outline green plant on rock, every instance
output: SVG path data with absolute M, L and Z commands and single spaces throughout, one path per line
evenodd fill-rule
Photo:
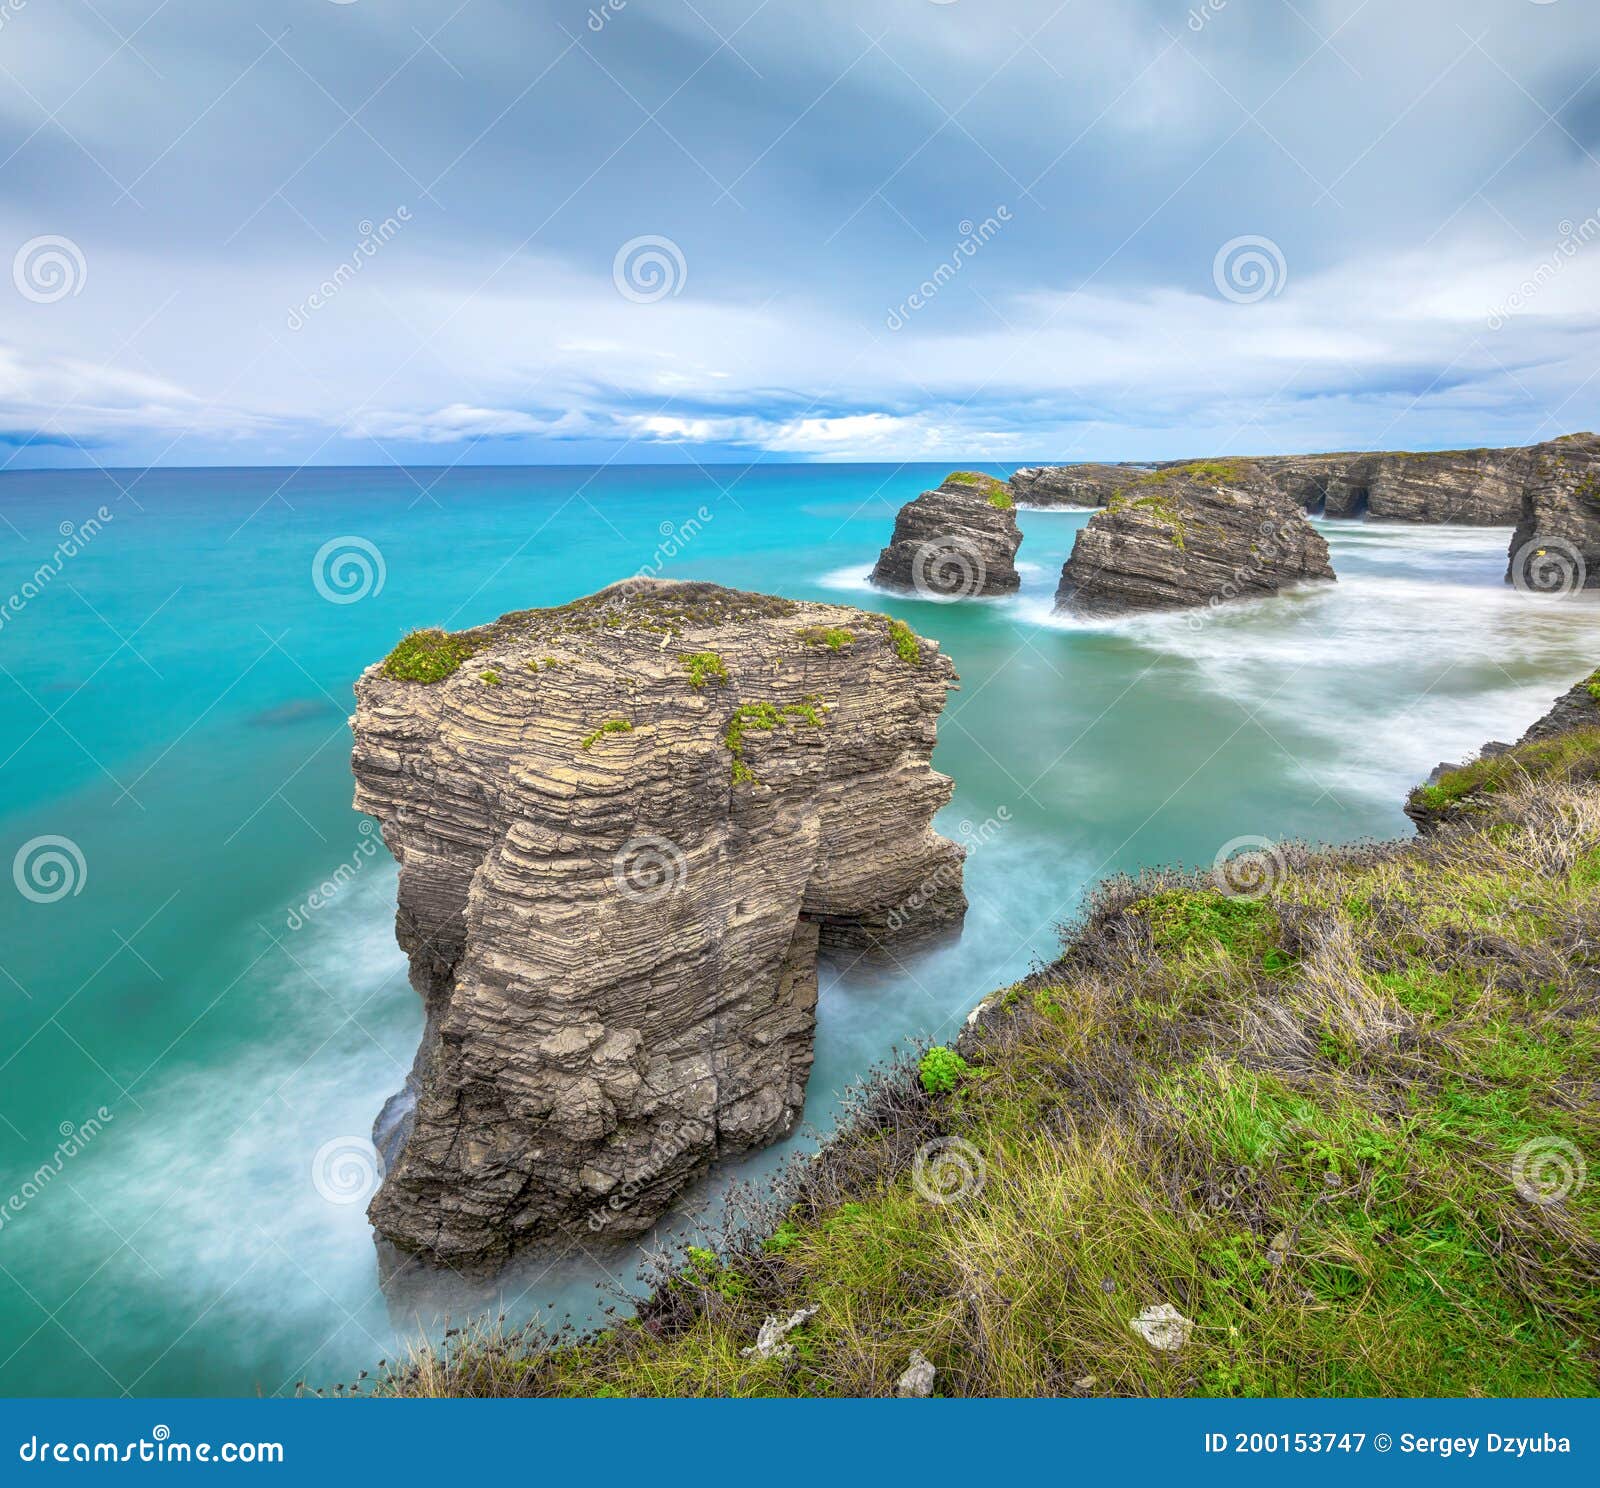
M 492 669 L 488 669 L 479 674 L 481 680 L 488 686 L 497 687 L 502 686 L 502 680 L 498 672 Z
M 919 1064 L 919 1079 L 924 1090 L 930 1094 L 950 1093 L 955 1090 L 960 1080 L 969 1070 L 969 1064 L 960 1054 L 944 1046 L 933 1046 L 926 1051 Z
M 824 721 L 820 707 L 813 699 L 797 704 L 779 705 L 769 702 L 744 703 L 736 708 L 724 732 L 724 743 L 732 758 L 731 777 L 734 784 L 755 784 L 756 778 L 744 759 L 745 737 L 748 731 L 770 732 L 786 721 L 803 722 L 820 729 Z
M 911 665 L 920 667 L 921 661 L 920 641 L 907 622 L 892 618 L 888 625 L 890 640 L 897 655 L 904 661 Z
M 389 654 L 382 665 L 384 674 L 394 680 L 434 685 L 452 676 L 473 653 L 474 647 L 465 637 L 453 635 L 438 628 L 415 630 L 403 638 Z
M 849 630 L 837 627 L 813 625 L 801 629 L 798 633 L 801 640 L 809 646 L 820 647 L 824 646 L 831 651 L 838 652 L 854 643 L 854 634 Z
M 729 675 L 724 661 L 716 652 L 700 651 L 679 656 L 679 660 L 688 672 L 691 686 L 701 690 L 710 682 L 715 682 L 719 685 L 726 685 Z
M 631 721 L 623 718 L 611 718 L 604 722 L 581 741 L 580 748 L 587 751 L 604 736 L 632 732 L 634 726 Z

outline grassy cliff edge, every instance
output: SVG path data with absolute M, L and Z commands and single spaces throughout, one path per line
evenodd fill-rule
M 1498 755 L 1491 786 L 1452 794 L 1450 819 L 1419 841 L 1319 851 L 1288 844 L 1259 854 L 1240 879 L 1161 872 L 1103 884 L 1050 967 L 982 1004 L 947 1059 L 890 1068 L 864 1089 L 852 1118 L 816 1157 L 793 1166 L 777 1199 L 746 1196 L 745 1223 L 723 1253 L 691 1249 L 627 1322 L 584 1337 L 483 1324 L 415 1352 L 376 1381 L 377 1394 L 475 1396 L 892 1395 L 915 1350 L 934 1365 L 939 1395 L 1567 1396 L 1595 1393 L 1600 1352 L 1600 1183 L 1585 1181 L 1600 1124 L 1600 729 Z M 767 1356 L 753 1348 L 764 1321 L 805 1315 Z M 1175 1308 L 1182 1321 L 1167 1332 L 1129 1326 L 1152 1306 Z

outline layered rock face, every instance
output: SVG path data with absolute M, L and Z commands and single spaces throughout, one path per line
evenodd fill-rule
M 1256 462 L 1276 489 L 1313 512 L 1337 518 L 1367 517 L 1382 521 L 1490 526 L 1505 526 L 1515 523 L 1532 457 L 1530 448 L 1513 448 L 1415 453 L 1393 452 L 1266 458 Z
M 1275 491 L 1311 513 L 1336 518 L 1368 518 L 1385 521 L 1510 527 L 1518 521 L 1525 489 L 1540 446 L 1431 452 L 1350 452 L 1254 458 L 1249 462 Z M 1087 464 L 1083 465 L 1031 467 L 1017 471 L 1011 482 L 1016 500 L 1029 505 L 1105 506 L 1120 488 L 1141 473 L 1138 467 Z M 1195 462 L 1161 462 L 1150 469 L 1178 469 Z
M 912 590 L 929 597 L 955 599 L 1000 595 L 1016 591 L 1020 583 L 1014 559 L 1022 540 L 1011 495 L 1006 484 L 976 472 L 956 472 L 900 509 L 889 546 L 883 549 L 871 576 L 873 583 L 887 588 Z
M 1077 465 L 1026 467 L 1014 472 L 1009 482 L 1013 498 L 1019 504 L 1040 507 L 1064 506 L 1073 507 L 1104 507 L 1120 488 L 1153 467 L 1089 463 Z
M 357 809 L 374 814 L 400 867 L 397 935 L 427 1009 L 427 1029 L 407 1089 L 389 1103 L 376 1129 L 388 1174 L 369 1211 L 390 1265 L 412 1256 L 479 1273 L 558 1231 L 640 1234 L 708 1161 L 774 1140 L 796 1123 L 812 1059 L 819 950 L 878 945 L 951 927 L 963 916 L 962 851 L 929 825 L 953 787 L 928 765 L 954 668 L 936 645 L 883 616 L 847 607 L 803 604 L 704 585 L 637 579 L 560 608 L 522 612 L 464 633 L 419 632 L 358 680 L 353 761 Z
M 1532 467 L 1523 495 L 1519 518 L 1510 543 L 1507 581 L 1531 593 L 1563 594 L 1600 588 L 1600 437 L 1586 433 L 1571 435 L 1534 448 Z
M 1326 544 L 1297 506 L 1273 492 L 1250 461 L 1204 462 L 1152 472 L 1127 485 L 1079 532 L 1055 597 L 1057 610 L 1089 615 L 1191 607 L 1270 595 L 1289 584 L 1334 578 Z

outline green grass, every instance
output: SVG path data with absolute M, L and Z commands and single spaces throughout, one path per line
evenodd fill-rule
M 1410 805 L 1429 813 L 1456 814 L 1481 808 L 1488 798 L 1507 789 L 1513 783 L 1533 777 L 1563 780 L 1592 778 L 1600 769 L 1600 726 L 1567 732 L 1550 739 L 1519 746 L 1501 754 L 1488 755 L 1443 773 L 1436 782 L 1416 788 L 1410 796 Z M 1600 700 L 1592 678 L 1589 691 Z
M 724 732 L 724 744 L 732 757 L 731 778 L 734 784 L 757 784 L 757 779 L 745 759 L 746 735 L 751 732 L 771 732 L 785 722 L 804 723 L 817 728 L 824 727 L 823 713 L 815 701 L 808 700 L 799 704 L 779 705 L 769 702 L 745 703 L 736 708 Z
M 492 669 L 483 671 L 479 675 L 481 680 L 488 686 L 497 687 L 502 686 L 502 680 L 499 673 Z
M 394 680 L 435 685 L 453 675 L 474 653 L 474 646 L 468 638 L 434 628 L 414 631 L 405 636 L 387 656 L 383 664 L 383 673 Z
M 855 639 L 854 633 L 845 628 L 815 625 L 802 628 L 798 633 L 801 640 L 809 646 L 824 647 L 834 652 L 838 652 L 853 644 Z
M 605 721 L 580 741 L 580 748 L 586 752 L 605 736 L 633 732 L 634 725 L 630 720 L 622 718 L 612 718 Z
M 688 672 L 691 686 L 700 690 L 711 682 L 726 686 L 729 675 L 723 659 L 716 652 L 702 651 L 679 656 L 679 660 Z
M 952 484 L 974 488 L 981 492 L 990 506 L 1000 510 L 1010 510 L 1015 506 L 1006 483 L 981 472 L 959 471 L 950 473 L 943 484 Z
M 898 657 L 910 665 L 920 667 L 921 663 L 921 650 L 919 638 L 907 623 L 897 619 L 891 619 L 888 624 L 890 641 Z
M 597 1335 L 477 1326 L 388 1370 L 379 1394 L 886 1396 L 916 1348 L 936 1364 L 940 1395 L 1567 1396 L 1595 1394 L 1600 1323 L 1600 1173 L 1563 1193 L 1529 1184 L 1528 1154 L 1596 1153 L 1600 1137 L 1600 787 L 1571 761 L 1570 746 L 1524 759 L 1471 817 L 1417 842 L 1320 852 L 1285 844 L 1281 871 L 1258 899 L 1226 898 L 1207 877 L 1161 872 L 1102 885 L 1056 963 L 997 998 L 954 1047 L 890 1069 L 860 1095 L 840 1135 L 753 1209 L 724 1252 L 694 1251 L 661 1278 L 633 1318 Z M 1174 1304 L 1195 1326 L 1181 1352 L 1158 1353 L 1130 1330 L 1128 1320 L 1157 1301 Z M 816 1307 L 787 1360 L 745 1358 L 763 1318 Z

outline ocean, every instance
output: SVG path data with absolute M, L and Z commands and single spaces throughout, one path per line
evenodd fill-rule
M 1023 591 L 1007 600 L 942 604 L 874 592 L 865 579 L 900 504 L 939 481 L 946 466 L 177 470 L 0 474 L 0 852 L 12 875 L 0 890 L 0 1394 L 269 1394 L 349 1379 L 402 1347 L 413 1324 L 381 1295 L 360 1182 L 344 1183 L 336 1158 L 360 1140 L 412 1061 L 422 1018 L 392 933 L 395 868 L 349 803 L 351 680 L 412 627 L 478 624 L 511 609 L 561 602 L 641 571 L 884 609 L 939 640 L 963 676 L 942 720 L 935 765 L 957 783 L 939 827 L 968 842 L 969 914 L 962 939 L 895 966 L 826 970 L 804 1132 L 709 1179 L 686 1196 L 660 1238 L 689 1238 L 714 1219 L 727 1182 L 762 1177 L 829 1127 L 845 1089 L 897 1049 L 950 1035 L 976 1000 L 1047 960 L 1090 883 L 1149 864 L 1207 865 L 1236 838 L 1351 840 L 1408 834 L 1400 802 L 1435 763 L 1515 735 L 1600 657 L 1600 611 L 1589 603 L 1527 597 L 1504 586 L 1506 532 L 1323 522 L 1340 582 L 1218 612 L 1084 624 L 1053 617 L 1050 597 L 1084 512 L 1021 512 Z M 591 1317 L 603 1283 L 631 1278 L 639 1253 L 577 1247 L 519 1268 L 490 1303 L 514 1316 Z

